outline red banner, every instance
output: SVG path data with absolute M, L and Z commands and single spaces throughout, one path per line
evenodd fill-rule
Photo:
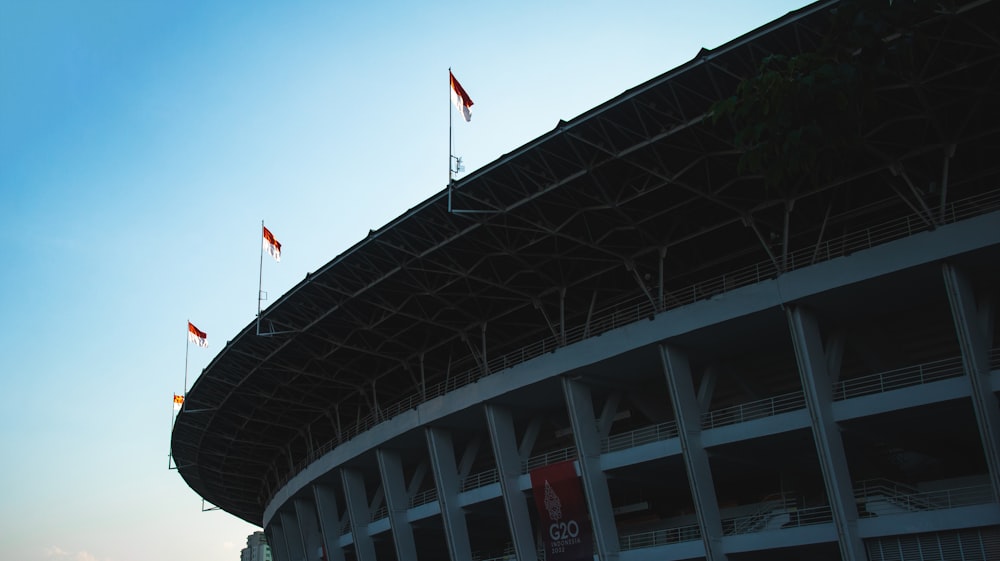
M 573 459 L 535 469 L 530 472 L 533 492 L 545 545 L 545 560 L 550 561 L 589 561 L 593 559 L 592 533 L 580 480 L 576 473 Z

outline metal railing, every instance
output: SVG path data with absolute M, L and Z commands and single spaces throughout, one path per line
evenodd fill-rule
M 430 488 L 414 495 L 409 502 L 409 507 L 412 508 L 428 503 L 433 502 L 437 500 L 437 493 L 436 488 Z
M 619 536 L 620 550 L 628 550 L 653 547 L 663 545 L 701 539 L 701 531 L 697 524 L 679 527 L 653 530 L 644 532 Z
M 854 484 L 854 496 L 859 499 L 874 495 L 883 495 L 887 494 L 898 495 L 915 494 L 921 492 L 915 487 L 883 478 L 875 478 L 860 481 Z
M 937 510 L 990 503 L 994 502 L 992 487 L 987 484 L 957 488 L 922 492 L 917 492 L 911 488 L 902 489 L 898 486 L 880 485 L 869 485 L 855 490 L 855 498 L 862 504 L 867 507 L 871 502 L 883 500 L 897 507 L 899 514 L 911 512 Z M 880 511 L 879 516 L 894 514 L 892 512 Z
M 759 504 L 757 508 L 751 514 L 723 519 L 722 524 L 723 535 L 732 535 L 752 533 L 765 529 L 768 523 L 774 516 L 785 513 L 794 508 L 794 501 L 786 498 L 778 496 L 777 498 L 767 499 Z
M 795 507 L 792 500 L 786 501 L 773 501 L 763 504 L 762 508 L 750 515 L 723 519 L 722 523 L 723 535 L 749 534 L 764 531 L 772 520 L 778 517 L 782 517 L 780 528 L 798 527 L 832 522 L 832 511 L 829 505 L 824 505 L 802 508 Z
M 532 469 L 548 465 L 556 462 L 575 459 L 577 458 L 577 451 L 575 446 L 571 446 L 564 448 L 550 451 L 531 457 L 522 463 L 522 473 L 527 473 Z
M 655 425 L 644 427 L 631 431 L 610 436 L 602 440 L 601 447 L 601 452 L 606 453 L 614 451 L 632 448 L 644 444 L 664 440 L 678 436 L 677 422 L 673 421 L 667 421 Z
M 781 413 L 805 408 L 805 399 L 802 390 L 736 405 L 707 412 L 702 415 L 701 422 L 702 429 L 707 429 L 719 427 L 771 416 Z
M 855 495 L 860 504 L 869 499 L 889 499 L 906 511 L 945 509 L 993 502 L 991 485 L 980 485 L 919 493 L 915 488 L 883 479 L 859 481 L 855 487 Z M 782 497 L 761 502 L 752 514 L 722 519 L 723 536 L 746 534 L 766 531 L 769 521 L 782 517 L 780 528 L 791 528 L 832 522 L 833 517 L 830 505 L 823 505 L 800 508 L 796 507 L 793 499 Z M 621 550 L 636 549 L 700 539 L 701 535 L 699 525 L 695 524 L 619 536 Z
M 472 557 L 472 561 L 507 561 L 516 559 L 516 551 L 513 544 L 509 544 L 500 552 L 492 552 L 488 553 L 478 552 L 473 552 Z
M 798 527 L 832 522 L 832 511 L 829 505 L 822 505 L 811 507 L 791 509 L 786 513 L 789 515 L 788 521 L 782 524 L 782 528 Z
M 462 492 L 481 487 L 494 483 L 499 482 L 499 473 L 497 469 L 493 468 L 469 476 L 463 480 L 460 486 L 460 490 Z
M 567 329 L 564 335 L 550 336 L 512 352 L 494 358 L 485 364 L 468 369 L 365 416 L 354 425 L 342 430 L 338 438 L 317 447 L 287 473 L 278 477 L 272 495 L 305 467 L 340 444 L 347 441 L 381 423 L 429 400 L 439 397 L 491 374 L 502 371 L 570 344 L 652 317 L 656 314 L 712 297 L 722 293 L 778 277 L 779 269 L 774 261 L 766 261 L 739 268 L 720 276 L 695 283 L 683 289 L 667 291 L 658 306 L 644 294 L 597 311 L 589 324 Z M 780 272 L 787 272 L 903 238 L 936 227 L 929 224 L 921 216 L 909 215 L 822 242 L 818 245 L 790 252 L 782 258 L 783 266 Z M 1000 209 L 1000 189 L 950 203 L 940 213 L 939 225 L 947 224 Z
M 964 371 L 962 361 L 960 357 L 949 358 L 887 371 L 861 377 L 843 380 L 835 384 L 833 391 L 833 399 L 837 401 L 870 394 L 881 393 L 892 390 L 963 375 Z

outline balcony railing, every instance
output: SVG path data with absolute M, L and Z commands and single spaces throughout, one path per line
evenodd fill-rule
M 957 357 L 950 358 L 878 373 L 866 376 L 841 381 L 834 386 L 833 397 L 835 401 L 871 394 L 880 393 L 892 390 L 963 375 L 964 371 L 961 358 Z
M 780 528 L 785 528 L 798 527 L 832 522 L 832 511 L 829 505 L 816 506 L 790 510 L 788 513 L 789 517 L 788 521 L 782 524 Z
M 834 386 L 833 400 L 841 400 L 870 394 L 881 393 L 892 390 L 964 375 L 964 369 L 961 357 L 952 357 L 865 376 L 841 381 Z M 1000 348 L 990 350 L 990 369 L 995 370 L 1000 369 Z
M 410 500 L 409 507 L 412 508 L 428 503 L 433 502 L 437 500 L 437 493 L 436 488 L 430 488 L 414 495 Z
M 499 473 L 497 469 L 493 468 L 472 475 L 464 479 L 461 484 L 460 489 L 462 492 L 488 485 L 499 481 Z
M 501 561 L 516 560 L 516 553 L 513 544 L 509 544 L 500 552 L 493 552 L 489 553 L 477 552 L 473 552 L 472 557 L 472 561 Z
M 969 486 L 959 488 L 920 492 L 912 488 L 904 488 L 896 484 L 891 485 L 866 482 L 864 486 L 855 489 L 855 496 L 860 506 L 864 507 L 866 512 L 880 516 L 913 512 L 937 510 L 990 503 L 994 501 L 992 487 L 988 484 Z M 878 508 L 878 502 L 886 503 L 890 508 Z
M 544 466 L 561 461 L 576 459 L 577 455 L 576 447 L 572 446 L 564 448 L 550 451 L 531 457 L 526 461 L 522 463 L 522 473 L 527 473 L 532 469 Z
M 475 382 L 484 377 L 507 369 L 557 349 L 653 316 L 658 313 L 693 303 L 741 287 L 755 284 L 778 276 L 780 270 L 774 261 L 765 261 L 740 268 L 720 276 L 695 283 L 684 289 L 668 291 L 658 304 L 643 294 L 596 312 L 589 324 L 567 329 L 564 334 L 549 337 L 501 356 L 430 386 L 388 406 L 379 408 L 342 431 L 338 438 L 317 447 L 278 481 L 271 494 L 282 487 L 295 475 L 311 463 L 337 446 L 383 422 L 423 403 Z M 932 229 L 921 216 L 909 215 L 825 241 L 815 246 L 790 252 L 782 258 L 783 273 L 849 254 Z M 948 204 L 940 213 L 940 224 L 947 224 L 1000 209 L 1000 189 Z
M 776 415 L 780 413 L 801 409 L 805 407 L 805 401 L 803 391 L 797 391 L 755 401 L 740 404 L 707 412 L 702 415 L 701 423 L 702 429 L 710 429 Z
M 764 503 L 763 508 L 751 515 L 731 518 L 722 520 L 723 535 L 732 535 L 745 534 L 832 522 L 832 512 L 829 505 L 824 505 L 801 508 L 779 502 Z
M 913 487 L 883 479 L 873 479 L 855 483 L 854 494 L 863 514 L 883 516 L 887 514 L 946 509 L 981 504 L 988 504 L 994 501 L 990 484 L 922 492 Z M 795 507 L 796 501 L 780 495 L 774 495 L 758 504 L 751 514 L 721 519 L 722 531 L 725 536 L 762 532 L 832 522 L 832 512 L 829 504 L 802 508 Z M 619 536 L 621 550 L 639 549 L 701 539 L 701 531 L 697 524 L 657 529 Z M 465 480 L 462 487 L 463 491 L 485 486 L 498 480 L 497 470 L 487 470 Z M 436 490 L 429 489 L 414 496 L 410 501 L 410 508 L 438 500 Z M 540 466 L 547 459 L 558 458 L 565 459 L 574 449 L 569 448 L 534 457 Z M 480 558 L 486 561 L 506 559 L 514 553 L 510 545 L 501 554 L 491 554 Z M 897 508 L 890 510 L 866 511 L 865 507 L 880 501 L 888 503 Z M 387 507 L 383 506 L 372 513 L 371 521 L 380 520 L 388 515 Z M 345 524 L 344 533 L 350 529 Z
M 632 534 L 619 536 L 620 549 L 624 551 L 628 550 L 652 547 L 701 539 L 701 532 L 698 524 L 679 527 L 654 530 Z
M 767 528 L 772 519 L 783 514 L 787 514 L 790 510 L 794 510 L 794 501 L 778 496 L 777 498 L 769 499 L 760 503 L 753 513 L 737 517 L 726 518 L 722 520 L 723 535 L 732 535 L 758 532 Z
M 918 492 L 913 488 L 885 480 L 870 480 L 860 482 L 856 485 L 855 494 L 860 504 L 868 500 L 883 500 L 889 498 L 900 507 L 899 512 L 938 509 L 945 509 L 993 502 L 992 489 L 989 484 L 926 492 Z M 829 505 L 823 505 L 798 508 L 792 500 L 782 498 L 763 501 L 751 515 L 722 519 L 723 535 L 735 535 L 828 523 L 832 522 L 832 511 Z M 651 547 L 702 538 L 698 525 L 686 525 L 678 527 L 661 529 L 620 536 L 621 549 L 625 550 Z
M 961 358 L 953 357 L 843 381 L 835 385 L 833 396 L 835 400 L 840 400 L 893 390 L 959 376 L 964 374 Z M 710 429 L 772 416 L 782 413 L 806 408 L 803 392 L 801 390 L 714 410 L 702 414 L 702 429 Z M 677 437 L 677 429 L 675 421 L 669 421 L 610 436 L 602 441 L 602 453 L 631 448 L 645 443 Z M 992 370 L 1000 370 L 1000 348 L 990 351 L 990 365 Z
M 640 445 L 668 439 L 678 436 L 677 422 L 673 421 L 668 421 L 654 425 L 643 427 L 632 431 L 614 435 L 602 440 L 602 453 L 606 453 L 618 450 L 633 448 Z

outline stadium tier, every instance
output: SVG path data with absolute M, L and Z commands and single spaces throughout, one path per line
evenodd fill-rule
M 172 454 L 182 478 L 205 500 L 265 530 L 277 561 L 666 559 L 751 560 L 996 560 L 1000 558 L 1000 339 L 996 326 L 1000 274 L 1000 1 L 842 1 L 813 3 L 639 85 L 475 171 L 368 236 L 306 278 L 263 312 L 226 345 L 192 386 L 172 430 Z

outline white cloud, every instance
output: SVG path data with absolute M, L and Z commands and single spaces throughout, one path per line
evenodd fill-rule
M 57 546 L 48 546 L 43 549 L 43 555 L 48 558 L 60 559 L 70 561 L 97 561 L 97 557 L 90 553 L 85 551 L 82 551 L 74 553 L 67 551 Z

